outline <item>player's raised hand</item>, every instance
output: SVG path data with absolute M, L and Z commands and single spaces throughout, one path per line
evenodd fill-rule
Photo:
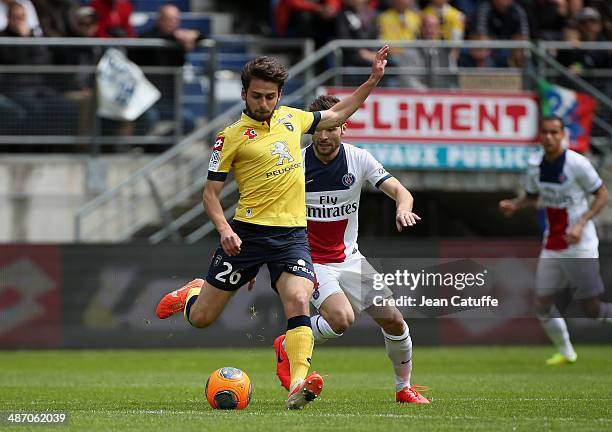
M 221 232 L 220 233 L 220 242 L 223 249 L 226 254 L 230 256 L 234 256 L 240 253 L 241 249 L 241 244 L 242 242 L 239 236 L 230 228 Z
M 518 208 L 514 200 L 506 199 L 505 200 L 501 200 L 498 205 L 498 207 L 500 211 L 504 216 L 509 217 L 513 215 L 517 210 Z
M 381 48 L 380 48 L 376 54 L 374 61 L 372 65 L 372 71 L 371 76 L 377 80 L 379 80 L 383 77 L 386 65 L 387 65 L 387 58 L 389 54 L 390 49 L 388 45 L 385 45 Z
M 406 210 L 399 210 L 396 214 L 396 226 L 398 231 L 400 232 L 406 227 L 415 225 L 415 224 L 422 219 L 416 214 L 410 211 Z

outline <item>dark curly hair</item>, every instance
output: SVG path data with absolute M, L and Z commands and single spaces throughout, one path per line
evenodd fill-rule
M 264 81 L 272 82 L 277 84 L 279 91 L 282 90 L 284 84 L 288 77 L 288 73 L 286 67 L 275 58 L 266 56 L 261 56 L 252 60 L 245 64 L 241 72 L 241 78 L 243 89 L 247 90 L 252 79 L 260 79 Z
M 329 109 L 341 101 L 337 97 L 328 95 L 321 95 L 314 99 L 309 106 L 308 110 L 312 112 L 319 111 L 324 111 Z

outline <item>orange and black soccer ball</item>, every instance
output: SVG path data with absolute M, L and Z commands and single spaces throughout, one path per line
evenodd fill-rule
M 206 382 L 205 393 L 207 400 L 213 409 L 235 409 L 240 410 L 247 407 L 251 399 L 252 387 L 249 376 L 242 370 L 232 367 L 223 367 L 213 371 Z

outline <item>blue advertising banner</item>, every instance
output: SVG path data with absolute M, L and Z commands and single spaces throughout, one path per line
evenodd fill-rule
M 388 168 L 414 169 L 483 170 L 493 170 L 522 171 L 526 169 L 529 156 L 533 151 L 538 151 L 538 145 L 521 146 L 505 145 L 471 145 L 451 144 L 445 145 L 428 143 L 424 144 L 412 143 L 408 145 L 396 143 L 378 143 L 356 142 L 356 146 L 366 149 L 379 161 Z

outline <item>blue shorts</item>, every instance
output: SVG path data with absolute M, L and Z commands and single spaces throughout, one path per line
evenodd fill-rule
M 298 227 L 277 227 L 265 226 L 236 221 L 231 221 L 232 228 L 242 241 L 240 254 L 233 256 L 228 256 L 220 246 L 214 254 L 205 280 L 216 288 L 226 291 L 235 291 L 255 277 L 263 264 L 267 265 L 269 270 L 272 288 L 276 291 L 276 282 L 283 272 L 306 278 L 314 282 L 314 268 L 310 254 L 306 228 Z

